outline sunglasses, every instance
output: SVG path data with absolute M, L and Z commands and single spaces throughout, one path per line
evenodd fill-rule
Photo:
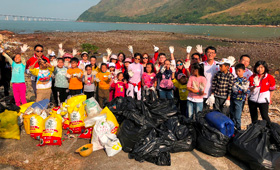
M 42 53 L 44 51 L 35 51 L 38 53 Z
M 148 57 L 143 57 L 143 59 L 148 59 Z
M 193 58 L 190 59 L 194 60 L 198 60 L 198 58 L 191 57 Z
M 140 60 L 140 58 L 135 58 L 135 60 Z
M 64 57 L 64 59 L 71 59 L 71 57 Z
M 181 62 L 180 64 L 176 64 L 176 66 L 182 66 L 183 64 Z

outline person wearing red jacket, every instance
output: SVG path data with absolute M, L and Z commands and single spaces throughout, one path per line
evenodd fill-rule
M 118 60 L 116 64 L 116 70 L 121 70 L 123 73 L 125 70 L 124 62 L 126 57 L 124 53 L 122 52 L 121 51 L 118 55 Z
M 250 87 L 249 88 L 251 92 L 248 97 L 248 102 L 252 123 L 256 122 L 258 119 L 258 111 L 257 109 L 259 108 L 262 119 L 268 121 L 266 122 L 270 123 L 270 119 L 268 114 L 269 106 L 271 103 L 271 99 L 276 88 L 275 84 L 276 85 L 274 77 L 272 75 L 268 74 L 269 71 L 267 63 L 264 61 L 257 61 L 254 67 L 254 73 L 249 79 L 250 83 Z
M 37 63 L 40 63 L 36 61 L 40 60 L 39 61 L 43 59 L 44 59 L 49 63 L 50 63 L 49 59 L 43 55 L 43 49 L 44 47 L 40 44 L 38 44 L 34 46 L 34 53 L 33 57 L 30 58 L 26 63 L 26 72 L 29 73 L 29 67 L 35 63 L 36 62 L 37 62 L 34 67 L 35 68 L 39 68 L 39 64 Z M 32 75 L 31 76 L 32 87 L 35 95 L 35 99 L 37 97 L 36 90 L 36 83 L 37 77 L 36 77 Z

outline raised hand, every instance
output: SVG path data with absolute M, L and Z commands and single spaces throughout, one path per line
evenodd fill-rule
M 154 50 L 154 52 L 158 52 L 159 51 L 159 47 L 158 47 L 154 45 L 153 44 Z
M 170 46 L 169 49 L 170 53 L 173 54 L 175 49 L 174 50 L 174 46 Z
M 128 50 L 132 55 L 133 53 L 133 46 L 131 45 L 128 46 Z
M 187 46 L 186 51 L 189 55 L 192 49 L 192 46 Z
M 21 53 L 25 53 L 29 47 L 27 44 L 22 44 L 24 45 L 20 47 L 21 49 Z
M 196 50 L 199 54 L 203 54 L 203 50 L 202 45 L 196 45 Z

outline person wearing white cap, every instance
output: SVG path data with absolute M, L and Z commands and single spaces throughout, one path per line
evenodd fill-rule
M 226 58 L 223 58 L 218 64 L 220 68 L 220 70 L 214 77 L 212 83 L 211 95 L 212 96 L 208 97 L 213 99 L 214 96 L 214 109 L 218 110 L 226 115 L 228 115 L 228 109 L 226 110 L 224 110 L 230 106 L 230 96 L 232 92 L 232 88 L 234 83 L 234 78 L 233 74 L 229 72 L 229 68 L 230 68 L 232 62 Z
M 78 66 L 81 70 L 85 71 L 85 67 L 86 65 L 90 65 L 90 61 L 88 61 L 88 56 L 89 58 L 88 52 L 85 51 L 81 53 L 81 56 L 82 60 L 80 60 Z
M 113 84 L 116 79 L 116 74 L 117 76 L 116 72 L 116 68 L 115 70 L 116 64 L 111 62 L 110 64 L 109 62 L 109 69 L 111 77 L 110 85 L 111 87 L 112 82 Z M 114 97 L 114 90 L 110 88 L 109 92 L 110 90 L 109 99 L 109 103 Z

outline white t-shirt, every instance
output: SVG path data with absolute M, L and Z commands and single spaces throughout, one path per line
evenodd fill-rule
M 253 74 L 254 73 L 250 70 L 246 68 L 245 67 L 245 71 L 243 75 L 248 81 L 249 79 Z M 236 79 L 237 76 L 235 71 L 235 67 L 231 67 L 231 70 L 230 70 L 232 74 L 233 74 Z
M 218 66 L 215 60 L 211 66 L 207 61 L 205 61 L 203 62 L 204 66 L 204 74 L 206 78 L 207 82 L 206 80 L 206 84 L 205 91 L 203 91 L 207 94 L 203 96 L 203 98 L 207 98 L 211 95 L 212 81 L 212 80 L 217 72 L 219 71 L 219 64 Z

